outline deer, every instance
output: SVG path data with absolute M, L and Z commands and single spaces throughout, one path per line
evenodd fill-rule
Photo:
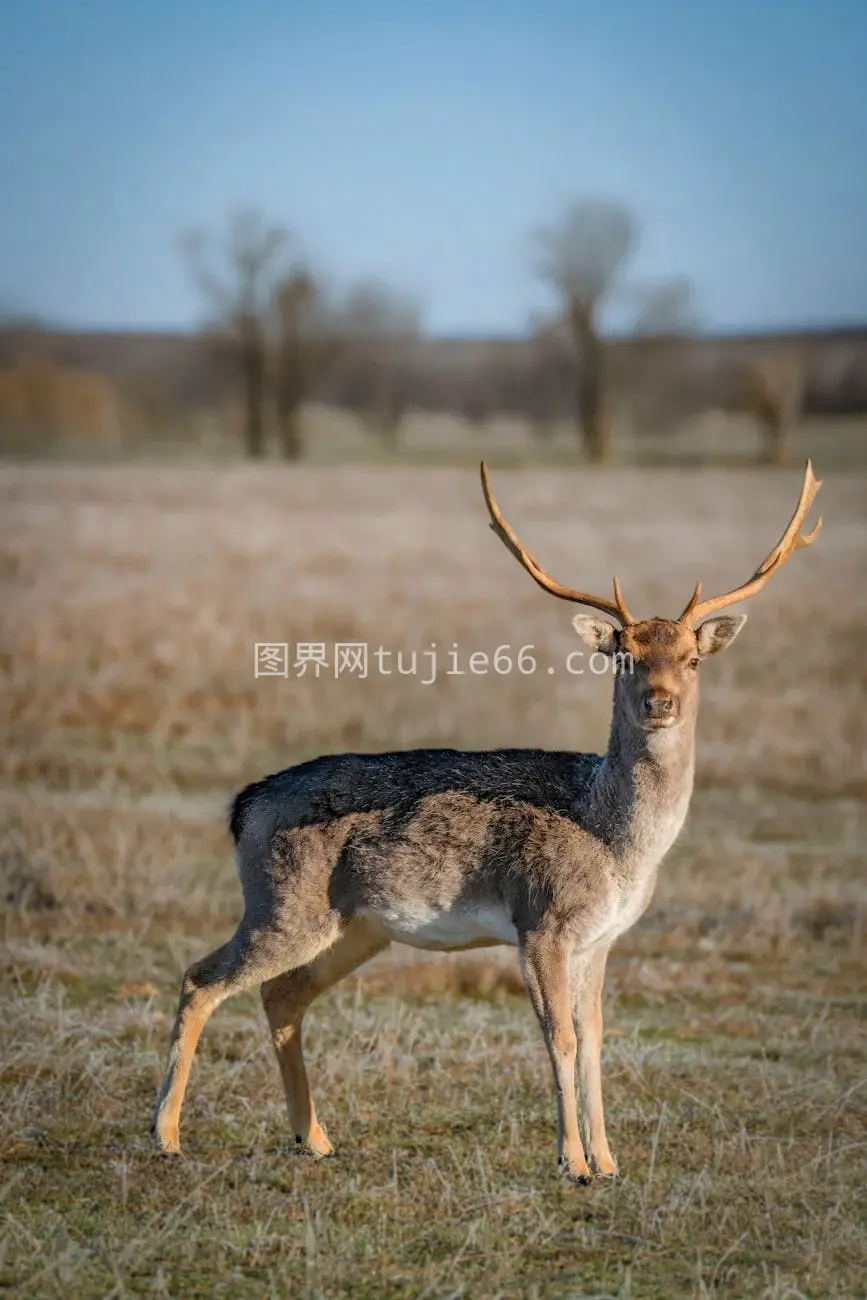
M 606 754 L 512 748 L 481 752 L 440 749 L 326 755 L 250 783 L 235 797 L 228 816 L 244 903 L 243 917 L 229 942 L 190 966 L 183 979 L 164 1081 L 159 1091 L 151 1130 L 160 1153 L 178 1154 L 180 1112 L 196 1047 L 206 1022 L 225 998 L 259 985 L 297 1150 L 320 1160 L 334 1151 L 314 1107 L 302 1050 L 302 1023 L 313 1000 L 393 943 L 444 952 L 503 944 L 517 948 L 522 977 L 550 1059 L 556 1096 L 558 1170 L 576 1185 L 619 1173 L 606 1136 L 601 1083 L 602 992 L 609 949 L 648 909 L 661 861 L 684 826 L 693 786 L 700 663 L 731 646 L 747 615 L 716 612 L 758 594 L 796 551 L 813 543 L 822 525 L 800 532 L 820 484 L 807 460 L 800 499 L 782 538 L 745 583 L 721 595 L 702 600 L 700 582 L 679 617 L 635 620 L 614 577 L 614 600 L 561 585 L 532 557 L 500 513 L 484 461 L 481 482 L 492 529 L 543 591 L 607 616 L 577 613 L 572 626 L 586 645 L 614 661 L 612 718 Z

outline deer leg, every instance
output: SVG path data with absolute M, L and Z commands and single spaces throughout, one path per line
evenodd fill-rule
M 180 1152 L 179 1131 L 180 1113 L 196 1048 L 205 1024 L 216 1009 L 227 997 L 261 983 L 285 970 L 307 964 L 336 941 L 340 932 L 340 918 L 335 914 L 307 927 L 303 935 L 291 936 L 272 930 L 254 930 L 243 920 L 232 940 L 188 968 L 183 979 L 178 1011 L 172 1035 L 166 1074 L 158 1098 L 151 1128 L 158 1148 L 167 1155 Z
M 302 1050 L 302 1023 L 305 1013 L 314 999 L 386 947 L 389 941 L 374 932 L 361 920 L 353 920 L 335 946 L 301 969 L 283 974 L 262 984 L 261 993 L 281 1074 L 290 1124 L 298 1147 L 319 1158 L 332 1154 L 332 1146 L 318 1120 L 310 1091 Z
M 617 1168 L 608 1144 L 605 1128 L 601 1079 L 602 1014 L 601 1003 L 607 953 L 605 949 L 574 956 L 571 968 L 572 1000 L 574 1020 L 578 1043 L 578 1077 L 581 1102 L 581 1118 L 583 1142 L 594 1174 L 616 1176 Z
M 571 1182 L 584 1183 L 591 1181 L 591 1172 L 586 1160 L 578 1122 L 575 1077 L 577 1043 L 572 1014 L 569 979 L 569 946 L 562 936 L 543 932 L 523 936 L 520 946 L 521 966 L 528 993 L 541 1027 L 552 1065 L 557 1096 L 559 1168 Z

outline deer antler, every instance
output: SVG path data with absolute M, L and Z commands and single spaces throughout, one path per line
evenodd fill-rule
M 746 583 L 722 595 L 700 601 L 701 584 L 697 585 L 694 593 L 678 621 L 690 624 L 715 611 L 755 595 L 776 572 L 785 564 L 796 551 L 812 544 L 821 531 L 822 521 L 821 517 L 809 534 L 801 534 L 800 529 L 823 482 L 814 477 L 811 461 L 807 459 L 803 484 L 797 507 L 781 539 Z
M 493 494 L 486 464 L 481 461 L 481 478 L 483 491 L 491 519 L 491 527 L 531 576 L 542 588 L 558 598 L 590 606 L 616 618 L 624 628 L 635 621 L 626 606 L 617 578 L 614 579 L 615 600 L 567 588 L 549 576 L 527 550 L 502 516 Z

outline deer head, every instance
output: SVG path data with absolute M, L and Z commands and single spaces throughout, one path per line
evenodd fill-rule
M 614 658 L 616 678 L 616 699 L 641 730 L 664 730 L 696 715 L 698 699 L 698 669 L 702 660 L 729 647 L 747 620 L 744 614 L 699 619 L 757 594 L 796 551 L 813 543 L 821 530 L 821 517 L 808 535 L 800 531 L 822 482 L 816 479 L 808 459 L 798 505 L 779 542 L 745 583 L 719 596 L 702 600 L 700 582 L 678 619 L 654 618 L 636 621 L 626 605 L 616 576 L 613 581 L 614 600 L 563 586 L 547 574 L 520 541 L 502 515 L 494 498 L 485 462 L 481 464 L 482 486 L 493 530 L 538 584 L 555 597 L 594 608 L 616 620 L 617 625 L 591 615 L 578 614 L 572 621 L 576 632 L 592 650 Z

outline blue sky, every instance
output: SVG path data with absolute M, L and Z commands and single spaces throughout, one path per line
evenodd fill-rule
M 238 204 L 255 203 L 293 227 L 310 257 L 337 281 L 374 273 L 422 296 L 430 329 L 442 333 L 517 333 L 547 300 L 530 273 L 526 233 L 571 194 L 623 199 L 644 225 L 636 279 L 679 273 L 693 277 L 705 323 L 719 329 L 866 320 L 867 312 L 867 5 L 864 0 L 606 0 L 442 0 L 437 4 L 364 0 L 244 0 L 5 0 L 0 17 L 0 186 L 0 302 L 83 326 L 174 326 L 195 323 L 199 308 L 176 249 L 178 231 L 198 223 L 218 224 Z

